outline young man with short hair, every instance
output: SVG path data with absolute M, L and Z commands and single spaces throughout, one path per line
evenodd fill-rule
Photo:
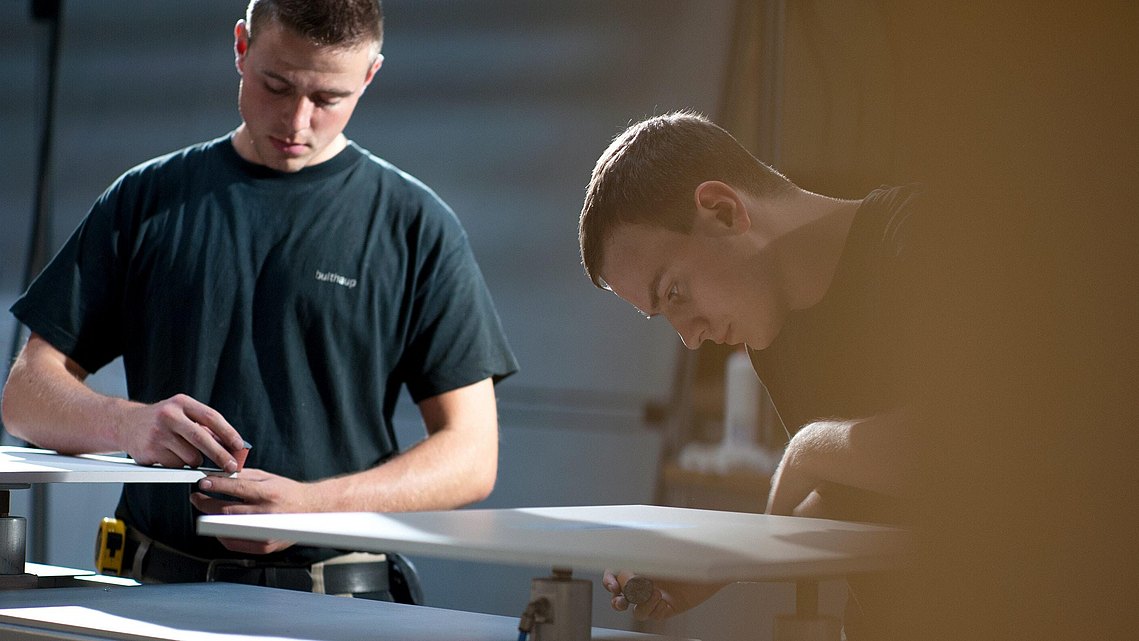
M 126 484 L 116 514 L 127 523 L 134 577 L 150 582 L 198 581 L 215 578 L 406 600 L 389 582 L 388 564 L 327 563 L 342 552 L 271 542 L 220 540 L 195 535 L 196 514 L 449 509 L 483 499 L 492 491 L 497 472 L 498 428 L 493 384 L 517 367 L 464 231 L 454 213 L 424 184 L 348 140 L 343 132 L 361 96 L 382 66 L 382 12 L 378 0 L 253 0 L 233 31 L 242 123 L 231 133 L 142 164 L 123 175 L 102 195 L 64 247 L 11 310 L 32 332 L 4 387 L 4 422 L 11 433 L 33 444 L 66 453 L 124 451 L 142 464 L 195 467 L 209 460 L 232 473 L 244 439 L 254 445 L 238 477 L 210 476 L 194 490 L 172 485 Z M 404 386 L 418 405 L 428 434 L 425 440 L 401 452 L 391 418 Z M 84 385 L 87 376 L 122 355 L 130 398 L 110 398 Z
M 614 293 L 648 317 L 664 316 L 690 350 L 706 342 L 747 346 L 754 366 L 787 428 L 794 433 L 775 475 L 767 512 L 896 522 L 918 471 L 909 403 L 925 320 L 942 302 L 928 279 L 940 269 L 936 220 L 920 211 L 921 187 L 911 186 L 877 189 L 860 200 L 839 199 L 806 191 L 752 156 L 729 133 L 697 113 L 674 112 L 635 123 L 616 138 L 595 164 L 580 219 L 579 238 L 584 269 L 595 285 Z M 713 594 L 719 587 L 666 583 L 634 611 L 638 619 L 661 619 L 693 606 Z M 626 609 L 618 574 L 608 573 L 604 580 L 618 609 Z M 858 625 L 848 616 L 848 632 Z

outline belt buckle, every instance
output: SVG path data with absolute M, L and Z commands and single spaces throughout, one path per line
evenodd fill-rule
M 219 568 L 233 567 L 237 568 L 248 569 L 254 568 L 257 566 L 256 562 L 250 559 L 236 559 L 216 558 L 209 561 L 207 565 L 205 582 L 213 582 L 217 580 L 216 573 Z

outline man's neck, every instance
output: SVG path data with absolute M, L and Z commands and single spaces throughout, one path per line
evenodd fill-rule
M 827 293 L 841 258 L 854 216 L 862 201 L 840 200 L 803 191 L 795 195 L 786 211 L 784 227 L 773 243 L 781 273 L 785 293 L 790 309 L 806 309 L 819 303 Z

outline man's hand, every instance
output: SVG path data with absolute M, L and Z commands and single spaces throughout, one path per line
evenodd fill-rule
M 323 512 L 319 494 L 312 485 L 295 481 L 260 469 L 246 468 L 236 477 L 209 476 L 198 482 L 199 491 L 191 494 L 190 499 L 194 507 L 205 514 L 239 514 Z M 250 541 L 218 537 L 220 542 L 229 550 L 247 554 L 265 554 L 286 548 L 294 543 L 280 540 L 264 541 Z M 230 498 L 211 496 L 205 492 L 223 495 Z
M 706 600 L 722 588 L 724 584 L 686 583 L 654 580 L 652 595 L 643 603 L 633 605 L 633 618 L 640 621 L 651 620 L 663 620 L 692 608 Z M 630 604 L 623 594 L 623 589 L 626 582 L 634 576 L 632 572 L 606 570 L 602 579 L 602 586 L 612 594 L 611 604 L 614 610 L 625 611 L 629 608 Z
M 220 468 L 231 473 L 238 469 L 233 455 L 242 449 L 243 442 L 239 434 L 217 411 L 190 397 L 180 394 L 154 404 L 147 404 L 100 394 L 85 385 L 89 372 L 42 337 L 33 333 L 12 367 L 4 392 L 2 407 L 5 426 L 11 434 L 37 446 L 69 454 L 124 451 L 141 464 L 171 467 L 200 466 L 207 456 Z
M 201 479 L 198 483 L 199 492 L 192 494 L 191 499 L 195 507 L 207 514 L 301 513 L 326 511 L 313 484 L 299 482 L 260 469 L 246 468 L 236 477 L 211 476 Z M 234 500 L 220 500 L 207 496 L 206 492 L 224 495 Z
M 205 456 L 227 473 L 237 472 L 238 466 L 234 454 L 243 448 L 242 436 L 216 410 L 182 393 L 151 405 L 135 405 L 125 413 L 117 428 L 118 440 L 123 448 L 134 460 L 144 465 L 160 465 L 165 467 L 202 466 Z

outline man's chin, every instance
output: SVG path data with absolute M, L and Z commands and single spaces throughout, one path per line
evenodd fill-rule
M 309 157 L 279 157 L 273 158 L 270 162 L 264 163 L 267 167 L 283 173 L 296 173 L 308 166 Z

